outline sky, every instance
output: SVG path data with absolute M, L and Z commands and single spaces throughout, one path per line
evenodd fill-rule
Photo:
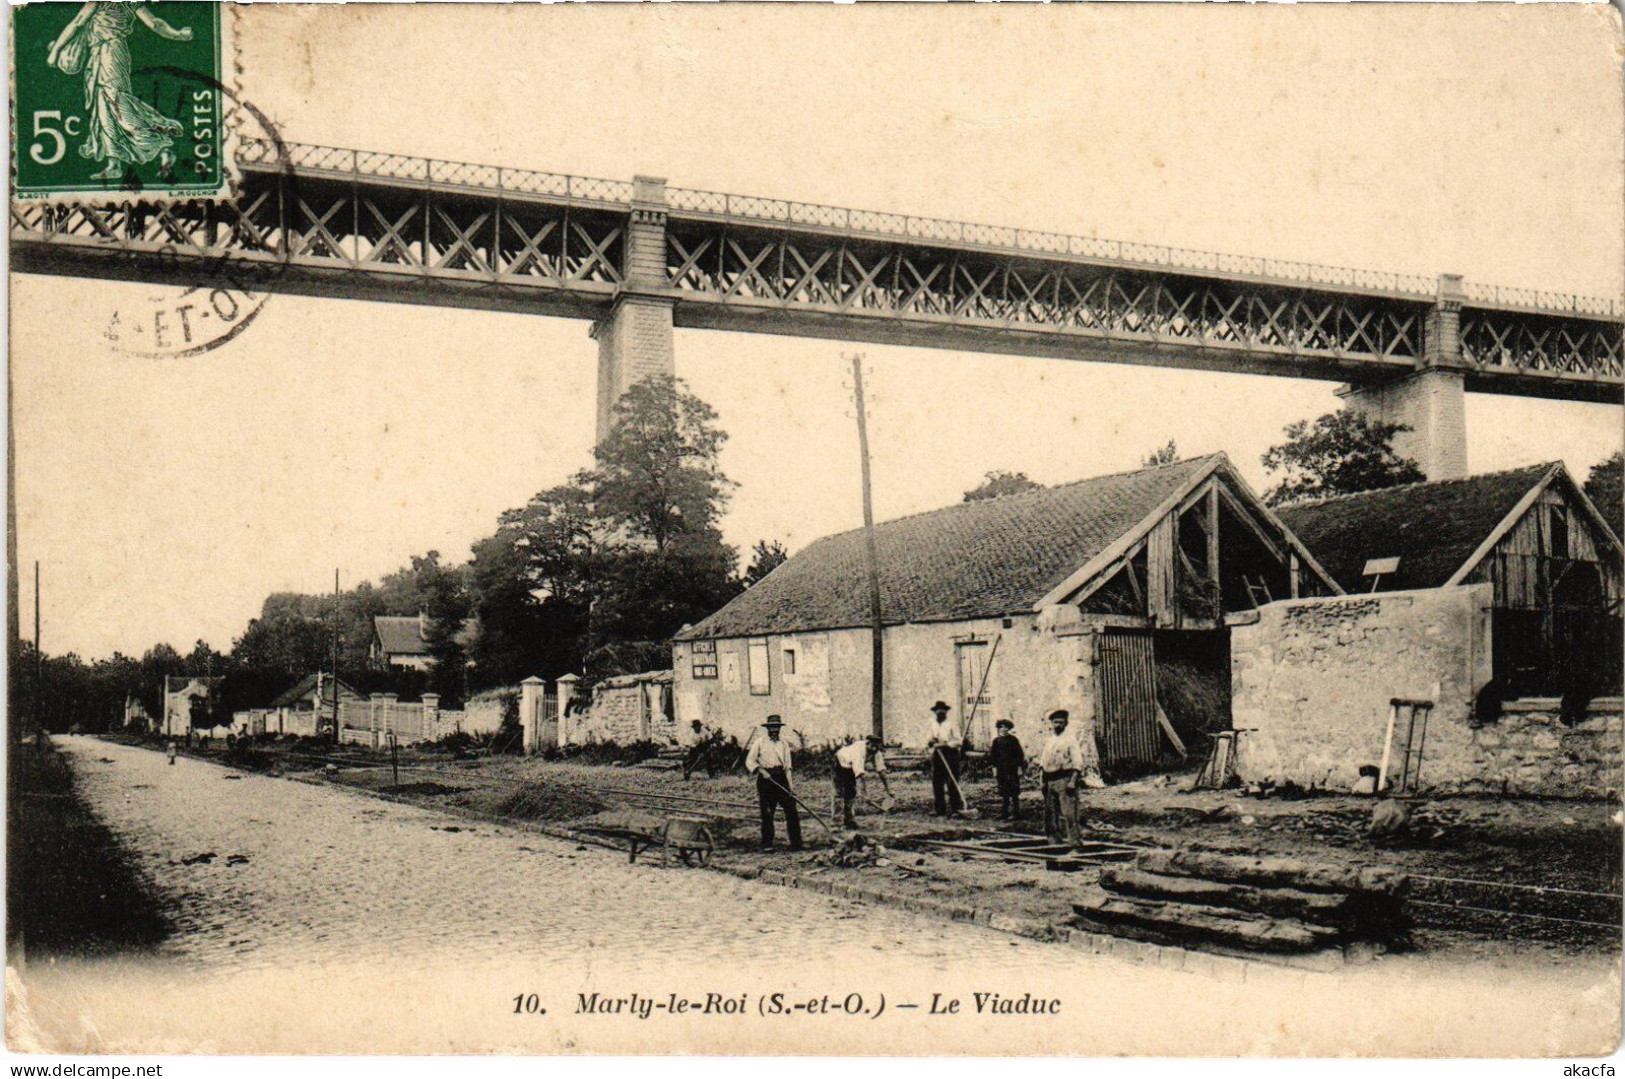
M 237 9 L 242 91 L 291 140 L 621 179 L 656 174 L 678 185 L 1213 250 L 1617 297 L 1625 232 L 1617 16 L 1608 8 L 1464 5 L 914 6 L 728 5 L 253 7 Z M 143 304 L 153 287 L 16 274 L 9 296 L 20 564 L 44 563 L 43 647 L 93 657 L 203 639 L 224 650 L 274 590 L 320 591 L 379 577 L 429 548 L 462 559 L 504 511 L 591 462 L 597 353 L 585 321 L 273 295 L 252 327 L 224 347 L 188 359 L 141 359 L 106 341 L 108 319 Z M 1172 437 L 1186 456 L 1223 450 L 1259 490 L 1268 484 L 1258 458 L 1287 424 L 1337 407 L 1332 383 L 864 345 L 878 516 L 885 519 L 954 502 L 989 469 L 1020 470 L 1048 484 L 1129 468 Z M 737 482 L 723 530 L 742 550 L 765 537 L 794 548 L 862 521 L 846 346 L 838 342 L 677 330 L 677 373 L 721 414 L 724 471 Z M 1578 476 L 1622 444 L 1619 407 L 1468 396 L 1469 467 L 1476 472 L 1562 458 Z

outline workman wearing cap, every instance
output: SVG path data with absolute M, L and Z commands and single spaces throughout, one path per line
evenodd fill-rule
M 779 715 L 769 715 L 763 725 L 767 737 L 753 741 L 745 761 L 746 771 L 756 777 L 763 850 L 772 850 L 775 842 L 775 807 L 782 807 L 791 851 L 800 851 L 802 844 L 798 809 L 791 792 L 792 761 L 790 747 L 780 739 L 783 722 Z
M 1085 765 L 1083 749 L 1068 729 L 1069 712 L 1059 708 L 1048 715 L 1053 731 L 1040 752 L 1040 766 L 1042 771 L 1045 814 L 1045 830 L 1050 840 L 1076 846 L 1079 840 L 1078 813 L 1078 784 Z
M 926 748 L 931 760 L 934 815 L 940 817 L 963 812 L 964 803 L 959 784 L 959 766 L 963 735 L 956 725 L 949 720 L 950 706 L 939 700 L 932 705 L 931 710 L 934 716 L 933 727 L 926 743 Z
M 1021 784 L 1021 773 L 1026 764 L 1024 749 L 1013 731 L 1014 724 L 1009 718 L 1002 718 L 995 725 L 997 733 L 989 748 L 988 759 L 994 769 L 998 793 L 1001 801 L 1000 819 L 1019 820 L 1019 799 Z

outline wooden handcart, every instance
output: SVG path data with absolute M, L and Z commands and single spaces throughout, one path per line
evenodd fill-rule
M 716 847 L 711 820 L 700 817 L 676 816 L 667 818 L 657 827 L 647 829 L 630 826 L 604 824 L 583 826 L 582 830 L 606 838 L 626 842 L 630 862 L 635 863 L 639 854 L 654 849 L 659 849 L 662 867 L 669 864 L 668 852 L 675 852 L 679 861 L 686 866 L 704 867 L 708 865 Z

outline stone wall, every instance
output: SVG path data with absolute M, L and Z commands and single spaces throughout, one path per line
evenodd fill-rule
M 1489 585 L 1456 588 L 1288 601 L 1265 605 L 1256 624 L 1233 627 L 1232 636 L 1233 720 L 1238 729 L 1255 728 L 1244 737 L 1237 764 L 1244 778 L 1286 780 L 1347 790 L 1355 783 L 1361 765 L 1381 765 L 1391 698 L 1429 699 L 1436 703 L 1427 731 L 1422 768 L 1422 786 L 1456 790 L 1487 779 L 1485 758 L 1473 747 L 1471 722 L 1475 697 L 1491 676 Z
M 658 671 L 607 679 L 592 688 L 589 707 L 564 718 L 565 742 L 570 745 L 610 742 L 621 745 L 642 741 L 651 741 L 664 744 L 677 744 L 676 723 L 663 712 L 663 695 L 670 690 L 671 671 Z
M 1621 747 L 1625 745 L 1625 702 L 1615 697 L 1593 700 L 1584 718 L 1571 726 L 1562 722 L 1558 699 L 1527 699 L 1505 703 L 1498 719 L 1472 729 L 1469 736 L 1473 767 L 1482 777 L 1472 788 L 1517 794 L 1572 797 L 1603 797 L 1620 791 L 1625 765 Z

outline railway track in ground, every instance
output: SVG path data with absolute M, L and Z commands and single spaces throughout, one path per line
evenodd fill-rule
M 1600 934 L 1620 934 L 1622 926 L 1622 897 L 1620 892 L 1571 888 L 1537 883 L 1447 876 L 1412 872 L 1409 904 L 1419 927 L 1552 938 L 1593 940 Z M 365 758 L 286 750 L 270 751 L 274 756 L 352 770 L 375 771 L 386 769 L 463 783 L 463 791 L 493 785 L 517 790 L 549 784 L 586 795 L 609 808 L 622 808 L 677 815 L 695 815 L 732 823 L 750 823 L 756 820 L 755 803 L 690 794 L 668 793 L 575 779 L 565 781 L 499 776 L 460 767 L 402 764 Z M 918 842 L 925 847 L 952 850 L 960 845 L 1006 847 L 999 829 L 961 822 L 969 836 L 954 842 L 923 838 Z M 1052 851 L 1044 850 L 1031 853 L 1054 858 Z M 1005 851 L 976 852 L 989 857 Z

